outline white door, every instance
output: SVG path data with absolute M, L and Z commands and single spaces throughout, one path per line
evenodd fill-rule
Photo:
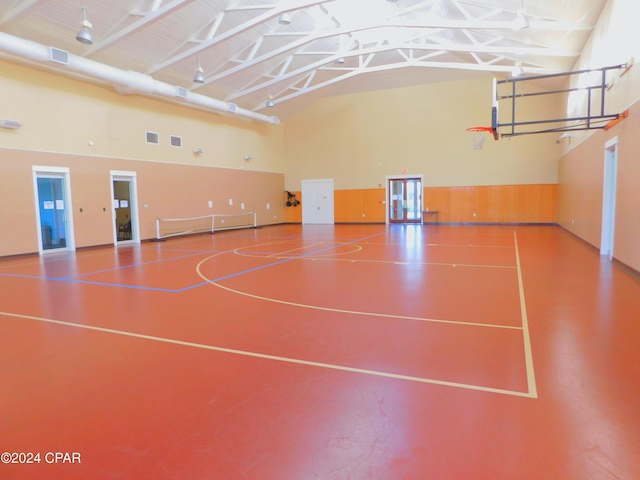
M 334 224 L 334 184 L 333 179 L 322 179 L 320 180 L 302 180 L 302 224 Z

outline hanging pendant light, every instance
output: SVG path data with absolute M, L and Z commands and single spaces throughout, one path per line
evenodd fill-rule
M 196 71 L 196 73 L 193 79 L 193 82 L 201 84 L 205 83 L 204 72 L 200 62 L 200 59 L 198 59 L 198 67 Z
M 90 30 L 92 26 L 91 22 L 87 18 L 87 6 L 83 7 L 83 17 L 82 28 L 78 32 L 76 36 L 76 40 L 87 45 L 91 45 L 93 42 L 92 36 Z

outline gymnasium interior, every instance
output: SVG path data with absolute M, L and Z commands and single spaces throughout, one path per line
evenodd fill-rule
M 640 478 L 640 188 L 640 32 L 636 30 L 637 2 L 630 0 L 96 0 L 0 0 L 0 326 L 0 479 L 449 480 L 630 480 Z

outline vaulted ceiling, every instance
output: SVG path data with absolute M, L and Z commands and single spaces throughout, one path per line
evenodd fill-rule
M 520 67 L 525 75 L 562 72 L 572 69 L 607 0 L 120 0 L 0 0 L 0 33 L 59 49 L 116 68 L 136 72 L 207 97 L 234 104 L 245 110 L 283 118 L 324 96 L 467 78 L 480 75 L 510 76 Z M 92 35 L 91 45 L 75 40 L 86 15 L 85 29 Z M 0 48 L 0 56 L 16 59 L 16 54 Z M 199 67 L 203 75 L 203 83 L 193 82 Z

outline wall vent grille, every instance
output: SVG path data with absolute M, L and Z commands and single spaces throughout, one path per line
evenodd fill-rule
M 146 142 L 149 144 L 159 144 L 159 134 L 155 132 L 146 131 Z

